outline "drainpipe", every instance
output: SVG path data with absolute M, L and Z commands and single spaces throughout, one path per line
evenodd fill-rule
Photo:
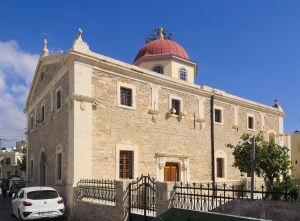
M 215 186 L 215 165 L 214 148 L 214 120 L 215 116 L 214 111 L 214 95 L 212 95 L 211 98 L 211 150 L 212 166 L 212 176 L 213 186 Z

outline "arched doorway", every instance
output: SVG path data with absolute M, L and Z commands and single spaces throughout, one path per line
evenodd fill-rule
M 39 164 L 40 168 L 39 167 L 40 171 L 40 186 L 45 186 L 46 181 L 45 183 L 46 166 L 45 161 L 46 155 L 45 157 L 45 153 L 44 150 L 41 154 L 40 161 L 40 166 Z

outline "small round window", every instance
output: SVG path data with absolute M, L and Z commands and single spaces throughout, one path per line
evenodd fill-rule
M 155 66 L 153 69 L 153 71 L 158 73 L 163 74 L 163 67 L 161 66 Z
M 179 76 L 181 80 L 187 81 L 187 70 L 184 68 L 180 68 L 180 71 Z

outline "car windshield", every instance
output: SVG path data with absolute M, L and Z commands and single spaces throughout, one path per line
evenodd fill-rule
M 50 190 L 39 190 L 41 191 L 36 191 L 28 192 L 27 194 L 27 198 L 30 199 L 34 200 L 47 199 L 53 199 L 58 197 L 58 193 L 56 191 Z

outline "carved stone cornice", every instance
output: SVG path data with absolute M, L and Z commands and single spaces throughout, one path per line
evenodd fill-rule
M 178 158 L 187 159 L 190 157 L 190 154 L 178 154 L 170 153 L 162 152 L 158 152 L 154 154 L 157 156 L 155 157 L 174 157 Z
M 153 114 L 157 115 L 161 112 L 158 110 L 150 109 L 148 113 L 151 114 L 152 114 L 155 115 Z

